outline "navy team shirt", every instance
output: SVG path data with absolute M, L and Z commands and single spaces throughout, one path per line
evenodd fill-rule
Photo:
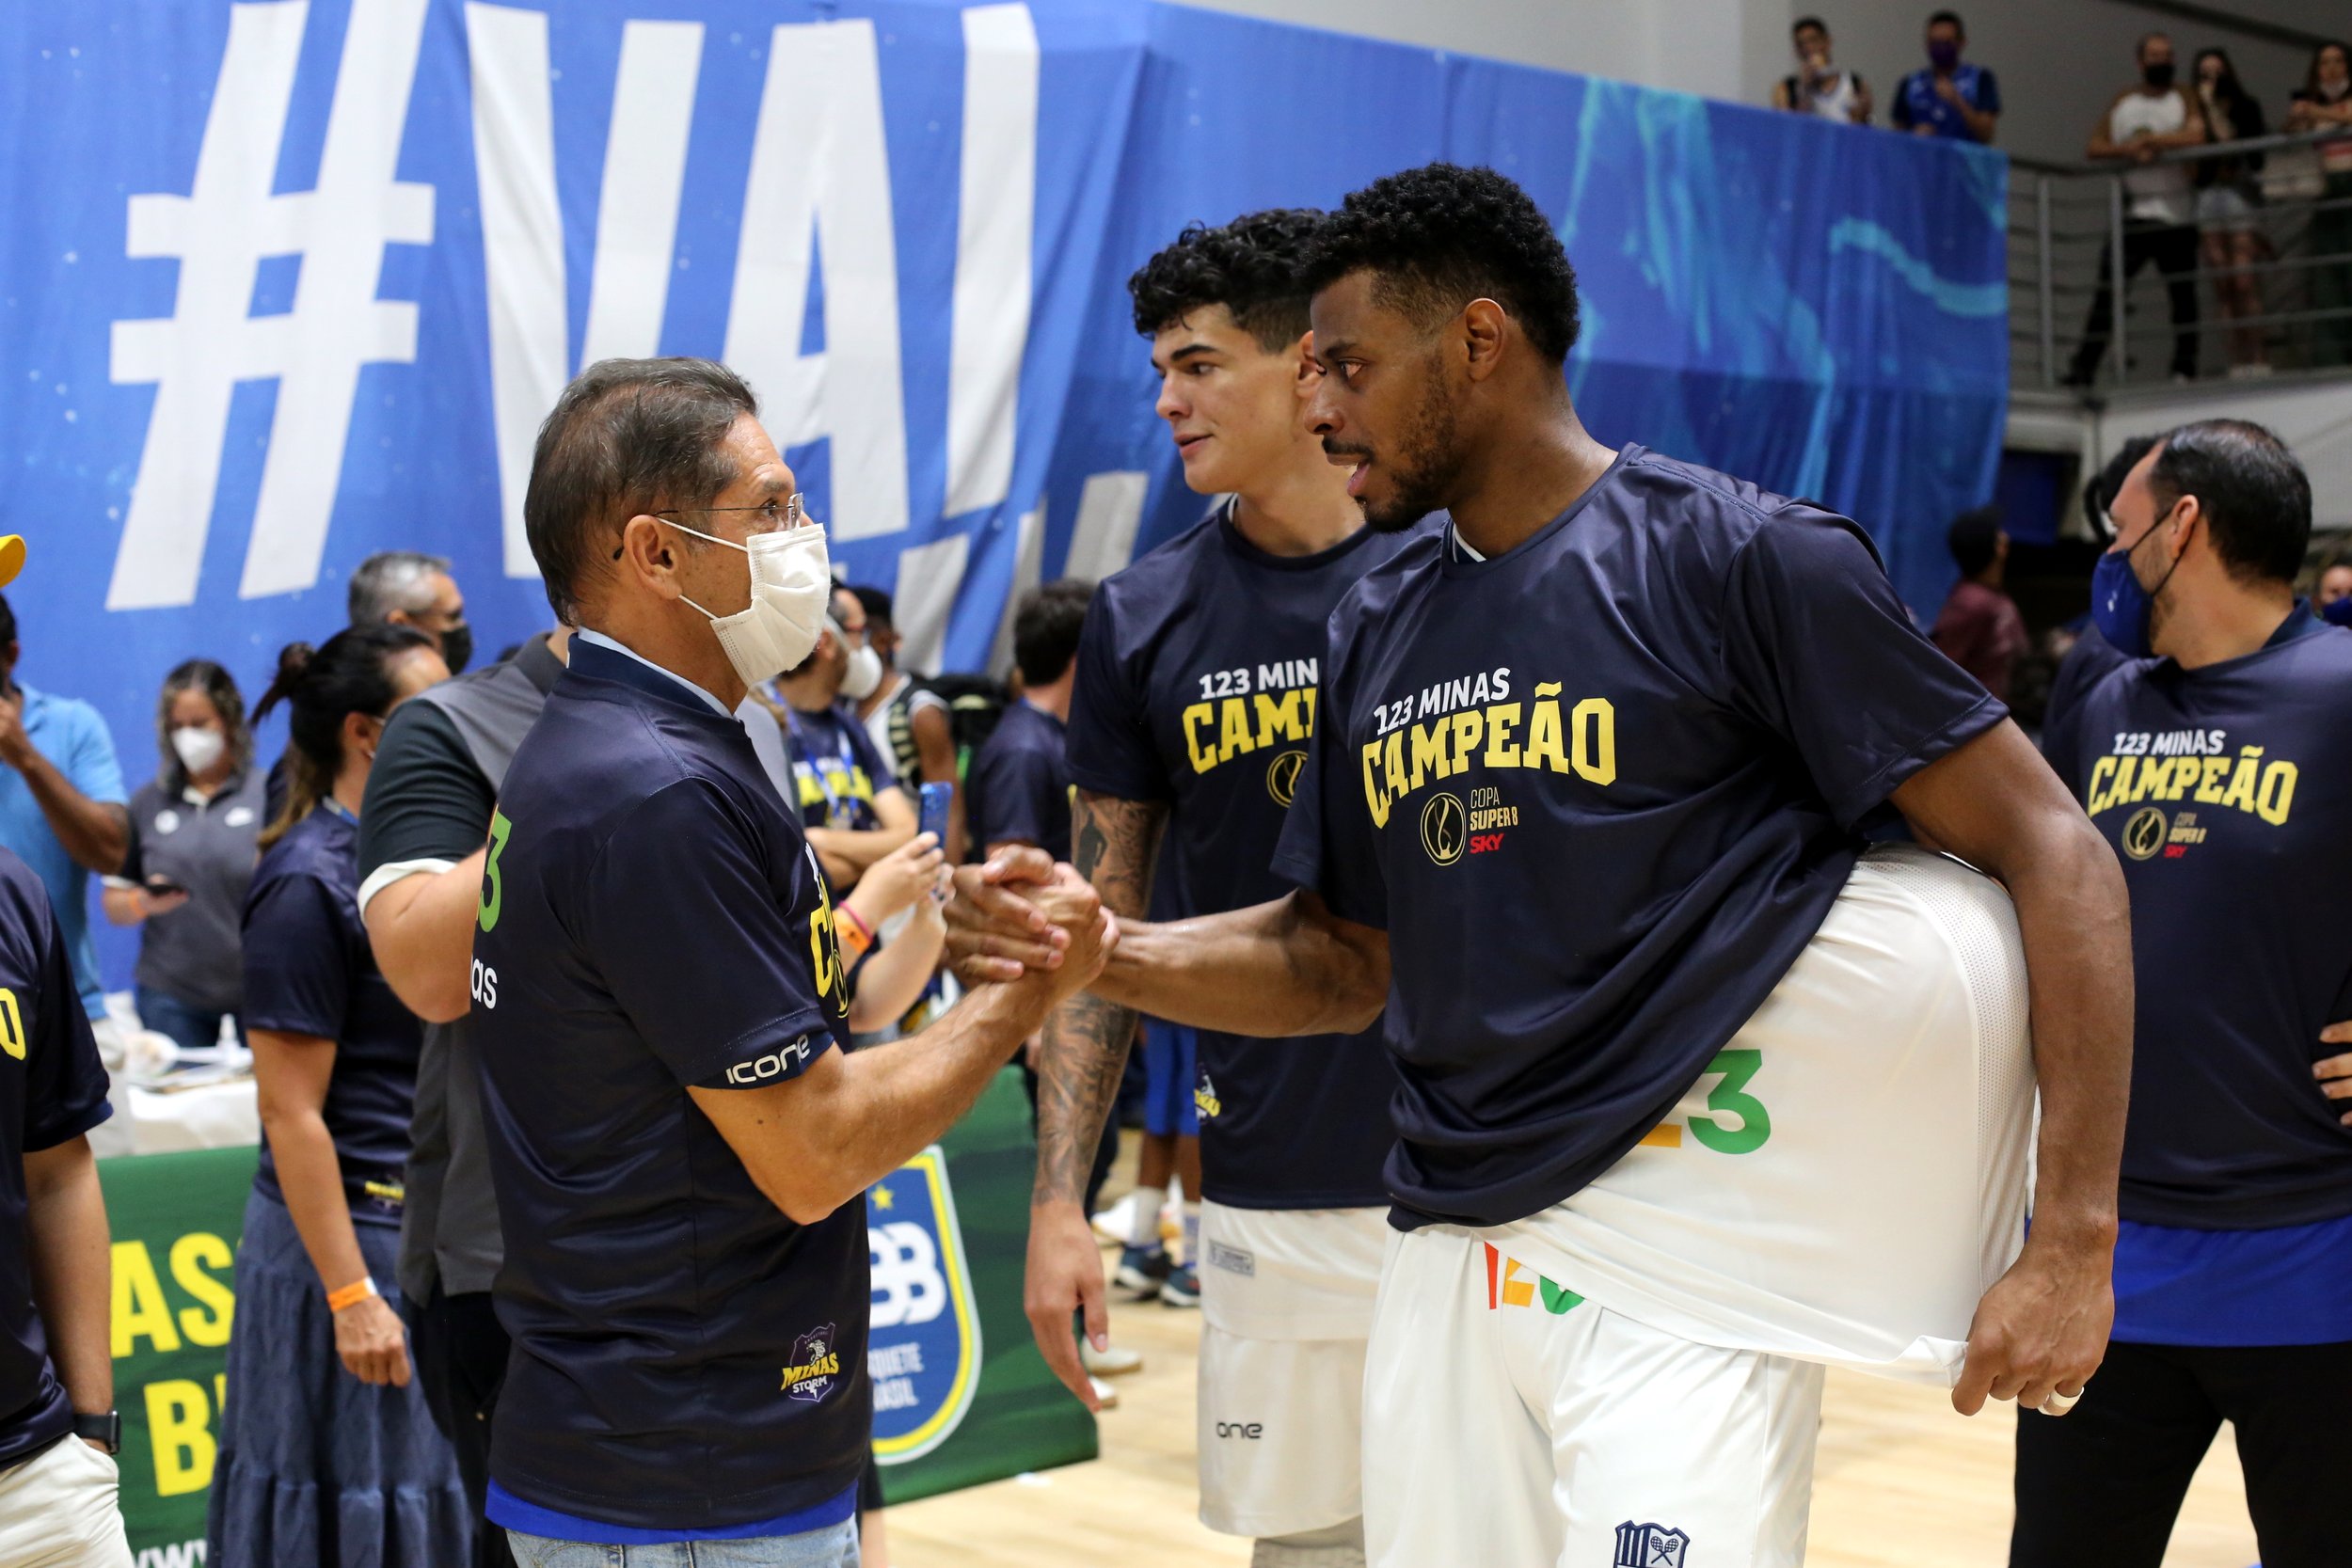
M 2120 1210 L 2125 1221 L 2203 1229 L 2290 1227 L 2352 1215 L 2352 1134 L 2311 1076 L 2312 1063 L 2341 1051 L 2318 1040 L 2326 1024 L 2352 1017 L 2352 633 L 2322 625 L 2298 605 L 2262 650 L 2192 671 L 2163 658 L 2112 670 L 2049 737 L 2046 755 L 2115 849 L 2130 891 L 2136 984 L 2135 1051 Z
M 972 764 L 966 784 L 967 803 L 977 847 L 1013 840 L 1038 845 L 1059 863 L 1071 855 L 1072 784 L 1066 757 L 1066 722 L 1024 699 L 1009 705 L 997 727 Z
M 837 703 L 823 710 L 808 713 L 786 703 L 785 706 L 802 816 L 807 826 L 859 832 L 877 830 L 881 822 L 873 802 L 881 792 L 898 787 L 896 774 L 882 758 L 865 727 L 845 705 Z
M 1918 634 L 1859 527 L 1812 505 L 1630 445 L 1575 505 L 1507 553 L 1477 561 L 1445 530 L 1368 574 L 1332 615 L 1324 716 L 1276 863 L 1343 918 L 1388 930 L 1392 968 L 1387 1038 L 1401 1063 L 1392 1223 L 1510 1224 L 1565 1199 L 1615 1162 L 1665 1116 L 1781 979 L 1817 930 L 1858 858 L 1857 826 L 1905 779 L 2001 721 L 2007 710 Z
M 1360 577 L 1405 547 L 1410 537 L 1362 530 L 1330 548 L 1306 557 L 1275 556 L 1253 546 L 1232 524 L 1230 505 L 1101 584 L 1085 618 L 1069 730 L 1069 773 L 1078 787 L 1118 799 L 1171 804 L 1168 850 L 1186 914 L 1220 912 L 1281 897 L 1289 884 L 1272 867 L 1275 848 L 1319 719 L 1318 677 L 1330 610 Z M 1381 1172 L 1394 1135 L 1389 1106 L 1397 1083 L 1376 1024 L 1363 1033 L 1268 1040 L 1198 1031 L 1198 1085 L 1204 1196 L 1230 1207 L 1280 1210 L 1364 1207 L 1389 1201 Z
M 96 1049 L 67 947 L 40 879 L 11 851 L 0 847 L 0 1467 L 12 1465 L 65 1437 L 72 1428 L 72 1404 L 48 1354 L 48 1341 L 35 1304 L 30 1262 L 24 1158 L 82 1135 L 109 1117 L 108 1079 Z
M 350 1213 L 355 1223 L 399 1225 L 422 1024 L 400 1002 L 377 968 L 358 907 L 358 827 L 351 814 L 332 799 L 322 801 L 262 854 L 246 896 L 242 930 L 246 1027 L 323 1038 L 336 1044 L 336 1055 L 321 1115 L 338 1156 Z M 267 1198 L 283 1203 L 272 1148 L 263 1140 L 254 1187 Z
M 849 1037 L 839 954 L 822 875 L 738 721 L 675 676 L 582 637 L 505 778 L 492 829 L 475 944 L 474 1009 L 495 1189 L 507 1248 L 495 1300 L 514 1343 L 492 1440 L 492 1522 L 554 1538 L 618 1544 L 802 1533 L 849 1517 L 869 1434 L 867 1245 L 861 1204 L 803 1227 L 780 1212 L 687 1093 L 687 1087 L 752 1088 L 794 1078 Z

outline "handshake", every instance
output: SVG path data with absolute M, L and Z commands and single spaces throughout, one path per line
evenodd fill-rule
M 1067 863 L 1057 863 L 1039 848 L 1022 847 L 1002 851 L 981 865 L 956 868 L 953 895 L 946 908 L 948 966 L 965 985 L 1029 983 L 1046 990 L 1049 1006 L 1086 988 L 1101 974 L 1120 938 L 1116 915 L 1103 908 L 1099 894 Z

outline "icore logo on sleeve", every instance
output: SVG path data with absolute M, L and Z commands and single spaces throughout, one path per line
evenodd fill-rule
M 739 1086 L 749 1086 L 776 1080 L 804 1066 L 810 1057 L 810 1036 L 803 1035 L 791 1042 L 758 1057 L 733 1065 L 726 1069 L 725 1078 L 729 1084 Z
M 981 1333 L 945 1157 L 933 1145 L 869 1190 L 867 1199 L 871 1300 L 867 1369 L 873 1388 L 875 1456 L 884 1465 L 906 1463 L 934 1449 L 957 1430 L 972 1403 L 980 1368 Z
M 831 1393 L 840 1379 L 842 1370 L 835 1345 L 835 1325 L 827 1323 L 798 1337 L 793 1346 L 791 1363 L 783 1368 L 782 1389 L 789 1398 L 818 1403 Z

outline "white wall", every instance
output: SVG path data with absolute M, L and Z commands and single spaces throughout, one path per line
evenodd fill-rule
M 1882 111 L 1900 76 L 1924 64 L 1923 24 L 1937 0 L 1184 0 L 1211 8 L 1758 103 L 1792 65 L 1788 29 L 1795 15 L 1820 14 L 1833 29 L 1839 60 L 1860 71 L 1878 94 Z M 2166 30 L 2185 55 L 2207 43 L 2223 43 L 2276 123 L 2290 88 L 2301 83 L 2307 57 L 2299 49 L 2180 20 L 2120 0 L 1956 0 L 1969 29 L 1969 56 L 1995 70 L 2007 102 L 1998 143 L 2019 153 L 2047 159 L 2077 161 L 2098 111 L 2135 77 L 2134 46 L 2142 32 Z M 2278 22 L 2320 26 L 2323 0 L 2222 0 Z

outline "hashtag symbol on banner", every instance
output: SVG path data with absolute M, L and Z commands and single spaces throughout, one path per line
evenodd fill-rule
M 240 381 L 276 379 L 278 392 L 239 592 L 244 598 L 305 589 L 316 583 L 363 364 L 415 360 L 418 309 L 414 302 L 376 300 L 386 245 L 432 242 L 434 187 L 393 178 L 428 0 L 354 0 L 313 190 L 273 194 L 310 0 L 271 0 L 231 6 L 228 45 L 208 115 L 190 195 L 141 194 L 128 198 L 126 254 L 178 261 L 181 267 L 171 316 L 113 323 L 110 377 L 117 384 L 151 384 L 157 388 L 106 601 L 108 610 L 191 604 L 196 597 L 223 460 L 233 388 Z M 282 255 L 301 259 L 291 311 L 257 316 L 250 309 L 262 261 Z

